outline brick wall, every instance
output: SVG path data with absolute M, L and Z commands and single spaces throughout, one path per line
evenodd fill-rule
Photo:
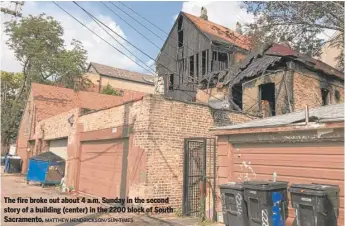
M 184 138 L 197 137 L 211 137 L 209 130 L 213 125 L 215 120 L 219 125 L 223 119 L 228 123 L 239 123 L 253 118 L 233 112 L 224 111 L 220 114 L 212 112 L 207 105 L 199 104 L 194 104 L 164 99 L 163 97 L 157 96 L 146 96 L 141 100 L 116 107 L 80 116 L 78 123 L 83 125 L 84 132 L 119 126 L 125 124 L 129 124 L 133 125 L 132 138 L 133 148 L 138 148 L 145 151 L 146 168 L 145 172 L 139 172 L 142 178 L 145 178 L 145 182 L 137 183 L 132 183 L 129 189 L 129 197 L 139 196 L 149 198 L 156 198 L 169 197 L 171 205 L 175 207 L 181 207 L 182 202 L 183 164 L 183 154 Z M 128 162 L 133 162 L 130 156 Z
M 329 90 L 329 98 L 330 104 L 335 104 L 339 103 L 344 102 L 344 92 L 343 83 L 334 79 L 325 79 L 324 77 L 318 76 L 314 73 L 310 71 L 300 69 L 294 73 L 293 84 L 294 111 L 301 110 L 305 109 L 306 104 L 311 108 L 318 107 L 322 105 L 321 88 L 325 88 Z M 339 92 L 339 99 L 336 98 L 336 91 Z

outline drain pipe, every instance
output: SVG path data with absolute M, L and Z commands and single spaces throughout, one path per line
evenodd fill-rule
M 309 121 L 309 109 L 308 105 L 306 105 L 305 110 L 305 124 L 308 125 Z

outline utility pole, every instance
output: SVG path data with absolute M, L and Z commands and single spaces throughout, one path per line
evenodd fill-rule
M 4 14 L 8 14 L 13 16 L 16 17 L 22 17 L 22 13 L 21 12 L 23 4 L 24 6 L 24 1 L 10 1 L 10 6 L 8 8 L 0 6 L 0 11 L 4 13 Z M 14 9 L 12 9 L 12 2 L 14 5 Z M 4 1 L 3 3 L 5 3 Z

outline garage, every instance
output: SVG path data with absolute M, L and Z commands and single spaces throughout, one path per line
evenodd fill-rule
M 125 139 L 114 139 L 112 140 L 84 141 L 81 144 L 81 149 L 79 177 L 79 186 L 78 191 L 95 196 L 102 197 L 120 197 L 123 154 Z
M 250 178 L 254 178 L 260 180 L 265 180 L 272 179 L 273 172 L 277 172 L 277 180 L 284 181 L 289 181 L 290 184 L 297 183 L 303 184 L 308 183 L 333 184 L 340 186 L 340 217 L 339 221 L 343 223 L 344 201 L 344 169 L 344 146 L 343 142 L 325 142 L 323 143 L 278 143 L 272 144 L 266 143 L 262 144 L 258 143 L 254 144 L 233 144 L 232 154 L 233 168 L 233 174 L 232 179 L 243 178 L 246 174 Z M 289 217 L 294 216 L 294 211 L 291 207 L 291 201 L 289 204 Z M 292 221 L 292 217 L 288 220 Z
M 215 129 L 218 139 L 218 179 L 222 184 L 231 181 L 260 180 L 272 180 L 275 172 L 277 181 L 288 181 L 289 185 L 294 184 L 309 184 L 313 183 L 334 185 L 338 185 L 340 189 L 339 198 L 340 199 L 338 224 L 341 225 L 344 220 L 344 121 L 343 117 L 344 111 L 343 105 L 335 105 L 314 109 L 310 109 L 309 116 L 307 111 L 303 114 L 297 113 L 293 113 L 256 120 L 236 125 L 223 126 Z M 291 199 L 289 205 L 289 213 L 286 225 L 291 226 L 295 216 L 295 212 L 291 205 Z M 219 202 L 219 209 L 222 207 Z
M 63 139 L 50 140 L 49 143 L 49 151 L 52 152 L 57 155 L 66 160 L 67 158 L 67 148 L 68 140 L 67 138 L 63 138 Z

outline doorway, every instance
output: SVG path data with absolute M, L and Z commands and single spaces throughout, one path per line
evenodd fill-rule
M 275 84 L 273 83 L 267 83 L 259 86 L 260 102 L 260 112 L 262 112 L 264 116 L 274 116 L 276 115 L 275 108 L 276 103 L 275 98 Z

